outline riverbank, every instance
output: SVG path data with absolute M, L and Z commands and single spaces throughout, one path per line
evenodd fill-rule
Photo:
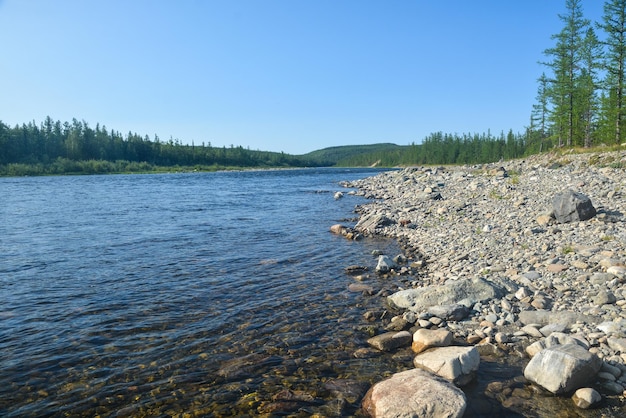
M 417 272 L 405 276 L 403 289 L 383 299 L 391 314 L 382 319 L 386 329 L 415 335 L 418 329 L 445 330 L 454 336 L 450 344 L 477 348 L 483 359 L 492 356 L 526 367 L 532 356 L 553 345 L 577 344 L 599 361 L 599 370 L 587 377 L 582 386 L 594 389 L 603 399 L 588 409 L 580 409 L 570 399 L 571 389 L 553 396 L 549 389 L 530 380 L 537 378 L 527 375 L 488 385 L 486 396 L 498 399 L 511 414 L 545 416 L 565 413 L 576 416 L 623 416 L 626 412 L 625 391 L 626 385 L 626 246 L 626 152 L 557 155 L 547 154 L 492 165 L 455 167 L 409 168 L 343 184 L 358 189 L 357 194 L 373 200 L 356 208 L 361 218 L 355 228 L 356 233 L 394 238 L 402 244 L 407 258 L 404 272 Z M 553 214 L 553 197 L 568 190 L 583 194 L 591 200 L 597 213 L 590 220 L 558 223 Z M 484 284 L 494 291 L 487 297 L 471 287 L 472 282 Z M 466 415 L 481 416 L 480 405 L 469 404 Z M 453 306 L 466 307 L 464 314 L 453 313 Z M 450 309 L 433 309 L 433 305 L 443 306 Z

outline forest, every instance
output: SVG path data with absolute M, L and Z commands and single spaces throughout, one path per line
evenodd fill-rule
M 153 139 L 130 132 L 125 135 L 97 124 L 95 128 L 91 128 L 87 122 L 74 119 L 71 123 L 67 122 L 53 121 L 49 116 L 38 126 L 35 121 L 11 128 L 0 121 L 0 175 L 84 174 L 186 170 L 198 170 L 207 171 L 237 167 L 283 167 L 326 166 L 328 162 L 311 160 L 282 153 L 249 150 L 240 146 L 214 147 L 210 144 L 190 145 L 183 145 L 180 140 L 161 141 L 157 136 Z
M 233 168 L 305 167 L 310 166 L 397 166 L 421 164 L 469 164 L 493 162 L 561 148 L 575 147 L 618 146 L 625 143 L 626 119 L 625 79 L 626 65 L 626 0 L 607 0 L 603 6 L 603 15 L 600 22 L 592 22 L 584 17 L 581 0 L 565 0 L 565 13 L 559 14 L 562 30 L 552 36 L 553 46 L 544 51 L 546 70 L 537 79 L 536 102 L 530 110 L 529 124 L 522 133 L 470 133 L 464 134 L 436 132 L 410 145 L 378 144 L 374 146 L 336 147 L 298 156 L 281 153 L 249 150 L 239 146 L 215 147 L 208 143 L 188 145 L 173 137 L 166 141 L 131 132 L 123 134 L 99 124 L 92 128 L 86 121 L 74 119 L 70 122 L 53 121 L 49 116 L 41 123 L 33 121 L 12 127 L 0 121 L 0 175 L 10 176 L 60 174 L 81 174 L 191 170 L 211 170 Z

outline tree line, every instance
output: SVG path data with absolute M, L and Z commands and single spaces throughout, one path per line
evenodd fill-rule
M 205 170 L 229 167 L 283 167 L 317 165 L 327 165 L 325 161 L 314 161 L 282 153 L 249 150 L 240 146 L 216 147 L 203 143 L 199 145 L 184 145 L 177 139 L 161 140 L 155 135 L 154 139 L 131 132 L 125 135 L 97 124 L 95 128 L 91 128 L 87 122 L 74 119 L 70 122 L 53 121 L 49 116 L 40 125 L 35 122 L 10 127 L 0 121 L 0 174 L 9 175 L 30 175 L 72 173 L 86 173 L 84 174 L 120 172 L 152 171 L 158 167 L 175 167 L 196 168 Z
M 504 159 L 511 159 L 526 156 L 526 136 L 522 134 L 514 134 L 511 129 L 506 135 L 502 132 L 497 137 L 490 133 L 482 134 L 451 134 L 440 132 L 433 133 L 423 139 L 421 143 L 402 147 L 391 147 L 371 153 L 350 156 L 338 161 L 337 166 L 365 166 L 369 165 L 392 166 L 422 165 L 435 164 L 478 164 L 494 162 Z
M 565 0 L 566 13 L 558 16 L 563 24 L 562 30 L 553 36 L 554 46 L 544 51 L 547 61 L 543 63 L 547 69 L 538 79 L 537 97 L 531 113 L 530 126 L 528 130 L 528 146 L 530 151 L 542 151 L 550 147 L 574 146 L 589 147 L 600 144 L 620 144 L 625 142 L 626 102 L 624 97 L 626 56 L 626 0 L 607 0 L 603 6 L 602 21 L 593 23 L 584 17 L 581 0 Z

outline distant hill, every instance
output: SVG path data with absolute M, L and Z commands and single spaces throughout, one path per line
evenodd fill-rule
M 322 165 L 336 165 L 340 166 L 359 165 L 368 166 L 376 163 L 381 155 L 392 155 L 401 152 L 405 147 L 390 143 L 379 143 L 381 144 L 353 145 L 330 147 L 318 150 L 299 156 L 300 158 L 325 163 Z

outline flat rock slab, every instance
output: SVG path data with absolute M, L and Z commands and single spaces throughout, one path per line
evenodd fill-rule
M 475 279 L 465 279 L 451 282 L 444 285 L 430 286 L 419 288 L 409 289 L 400 291 L 388 296 L 388 300 L 391 305 L 401 309 L 409 309 L 416 312 L 438 305 L 446 305 L 461 304 L 469 306 L 481 301 L 504 297 L 505 291 L 503 288 L 493 283 L 481 278 Z
M 391 377 L 375 384 L 366 394 L 362 404 L 363 411 L 368 415 L 375 418 L 382 417 L 393 417 L 438 418 L 442 417 L 457 418 L 462 417 L 467 406 L 465 395 L 461 390 L 448 381 L 425 370 L 419 369 L 413 369 L 391 375 Z

